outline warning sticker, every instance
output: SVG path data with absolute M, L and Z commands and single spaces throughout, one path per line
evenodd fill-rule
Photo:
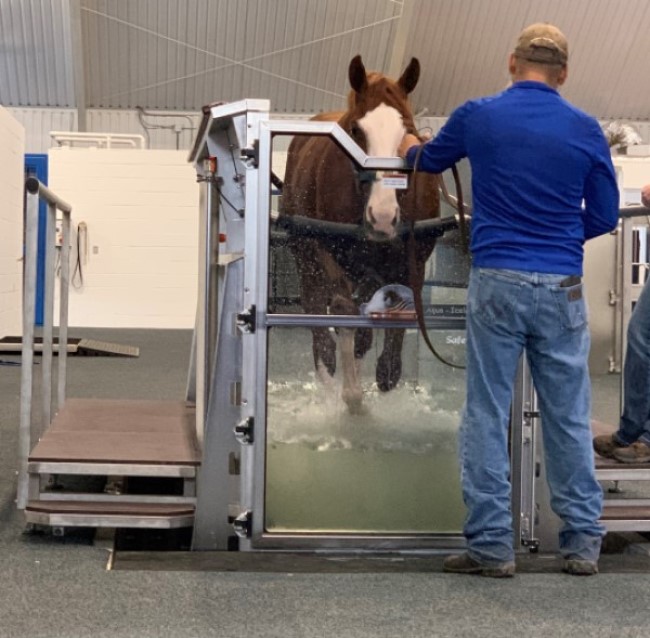
M 383 173 L 381 180 L 382 186 L 386 188 L 399 189 L 407 189 L 408 185 L 408 177 L 406 174 L 394 173 Z

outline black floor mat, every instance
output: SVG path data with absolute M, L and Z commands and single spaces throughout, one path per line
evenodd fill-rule
M 119 570 L 169 571 L 259 572 L 282 573 L 436 573 L 442 572 L 443 555 L 428 556 L 376 555 L 322 555 L 270 552 L 196 552 L 116 551 L 112 569 Z M 650 573 L 650 557 L 642 554 L 609 554 L 601 556 L 599 567 L 601 573 Z M 531 554 L 517 556 L 517 574 L 548 574 L 561 572 L 562 560 L 558 555 Z

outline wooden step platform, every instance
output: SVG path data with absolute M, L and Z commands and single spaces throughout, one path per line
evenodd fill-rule
M 181 475 L 193 474 L 200 461 L 200 457 L 195 434 L 195 408 L 183 402 L 165 401 L 137 401 L 94 399 L 68 399 L 28 458 L 30 471 L 57 473 L 90 473 L 91 465 L 97 465 L 97 474 L 157 475 L 153 468 L 158 467 L 160 476 Z M 108 466 L 116 466 L 108 472 Z
M 30 523 L 61 527 L 71 526 L 172 528 L 191 526 L 194 520 L 196 471 L 201 459 L 195 433 L 195 407 L 184 402 L 168 401 L 85 399 L 68 399 L 29 456 L 30 496 L 25 511 L 26 520 Z M 175 477 L 183 479 L 183 493 L 139 495 L 135 494 L 95 494 L 91 492 L 47 491 L 42 484 L 45 476 L 50 474 L 131 477 Z
M 130 502 L 126 503 L 112 502 L 71 502 L 63 500 L 59 501 L 29 501 L 25 511 L 28 522 L 55 527 L 72 527 L 76 526 L 91 527 L 138 527 L 167 529 L 192 526 L 194 517 L 194 505 L 165 505 L 154 503 L 146 503 Z

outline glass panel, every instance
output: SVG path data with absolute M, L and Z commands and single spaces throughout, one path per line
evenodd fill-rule
M 361 368 L 363 408 L 353 415 L 342 399 L 338 371 L 330 385 L 322 384 L 314 370 L 310 330 L 306 328 L 276 328 L 269 330 L 266 507 L 266 528 L 268 532 L 375 533 L 426 533 L 459 534 L 464 516 L 457 462 L 457 432 L 464 395 L 464 371 L 450 368 L 434 359 L 416 330 L 407 330 L 402 351 L 402 379 L 391 392 L 380 392 L 375 379 L 375 365 L 383 343 L 383 330 L 373 330 L 373 346 L 364 359 Z M 434 331 L 430 337 L 443 357 L 459 361 L 464 358 L 464 331 Z
M 434 218 L 437 184 L 433 175 L 403 178 L 378 171 L 358 171 L 338 147 L 306 146 L 313 137 L 294 138 L 311 151 L 287 175 L 285 168 L 289 139 L 278 135 L 273 141 L 273 170 L 272 209 L 280 213 L 280 223 L 271 226 L 267 312 L 282 324 L 279 314 L 306 314 L 316 316 L 309 327 L 275 325 L 268 333 L 267 422 L 265 528 L 268 533 L 431 534 L 460 534 L 464 517 L 457 460 L 457 434 L 465 387 L 464 371 L 440 362 L 429 351 L 416 326 L 414 292 L 421 295 L 430 338 L 442 359 L 456 365 L 465 363 L 465 330 L 439 330 L 439 318 L 464 318 L 469 261 L 460 248 L 458 232 L 450 232 L 435 240 L 428 223 Z M 326 325 L 328 315 L 355 315 L 369 327 L 336 329 Z M 409 328 L 375 329 L 377 317 L 399 319 Z M 328 155 L 329 173 L 322 172 L 325 162 L 311 161 Z M 456 214 L 449 205 L 441 204 L 442 216 Z M 414 221 L 417 240 L 408 235 Z

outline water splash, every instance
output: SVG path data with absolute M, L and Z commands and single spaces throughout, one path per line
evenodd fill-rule
M 433 389 L 420 384 L 402 383 L 389 393 L 381 393 L 375 383 L 364 384 L 365 412 L 359 415 L 350 414 L 341 399 L 340 387 L 335 383 L 328 389 L 316 380 L 313 372 L 305 382 L 296 381 L 270 382 L 267 387 L 268 395 L 268 441 L 271 446 L 282 444 L 298 444 L 317 451 L 342 450 L 404 452 L 415 454 L 428 454 L 434 451 L 454 454 L 462 401 L 463 387 L 461 383 L 447 383 L 446 387 Z

